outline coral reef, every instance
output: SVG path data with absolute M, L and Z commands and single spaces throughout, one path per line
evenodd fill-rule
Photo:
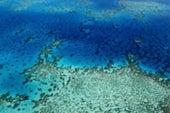
M 160 113 L 168 113 L 170 108 L 170 89 L 167 85 L 160 81 L 158 76 L 154 75 L 149 75 L 142 71 L 138 69 L 136 64 L 133 61 L 131 65 L 123 67 L 119 69 L 114 69 L 112 62 L 110 61 L 107 68 L 100 68 L 96 67 L 92 68 L 86 68 L 64 67 L 60 67 L 56 66 L 56 63 L 49 62 L 46 60 L 48 62 L 41 62 L 27 70 L 25 70 L 25 74 L 28 78 L 26 83 L 33 81 L 37 81 L 48 86 L 48 92 L 42 92 L 39 100 L 32 100 L 35 104 L 34 109 L 34 113 L 94 113 L 98 112 L 101 113 L 105 112 L 110 113 L 141 113 L 141 111 L 145 113 L 153 113 L 151 112 Z M 132 55 L 129 55 L 129 61 L 133 60 Z M 54 45 L 52 46 L 47 46 L 51 49 Z
M 160 113 L 168 113 L 170 108 L 170 88 L 164 84 L 153 77 L 146 74 L 142 72 L 135 67 L 124 67 L 118 70 L 111 69 L 100 69 L 96 68 L 92 69 L 65 68 L 59 68 L 52 64 L 48 63 L 42 63 L 33 67 L 25 72 L 27 77 L 27 75 L 31 76 L 30 80 L 40 81 L 42 83 L 46 84 L 49 88 L 48 93 L 44 92 L 39 100 L 34 100 L 35 106 L 35 113 L 76 113 L 93 113 L 97 112 L 104 113 L 102 112 L 115 113 L 123 112 L 126 113 L 141 113 L 141 111 L 147 113 L 153 113 L 151 112 Z

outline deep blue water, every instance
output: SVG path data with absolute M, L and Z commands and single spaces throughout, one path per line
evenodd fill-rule
M 25 70 L 38 63 L 38 56 L 41 50 L 56 40 L 62 40 L 62 45 L 51 53 L 54 56 L 62 56 L 62 59 L 59 61 L 58 66 L 75 66 L 79 67 L 106 66 L 108 62 L 112 60 L 117 67 L 130 64 L 127 60 L 128 54 L 132 54 L 135 58 L 138 66 L 147 72 L 160 74 L 166 77 L 170 77 L 170 11 L 167 9 L 168 14 L 164 15 L 158 14 L 146 13 L 142 19 L 137 19 L 130 13 L 122 13 L 108 20 L 102 20 L 87 16 L 80 12 L 49 13 L 41 11 L 30 11 L 35 8 L 22 11 L 15 11 L 11 10 L 11 4 L 6 3 L 5 5 L 1 5 L 0 12 L 0 83 L 0 94 L 7 92 L 14 94 L 28 93 L 28 91 L 32 88 L 38 87 L 34 84 L 30 84 L 28 87 L 22 84 L 25 79 L 22 73 Z M 101 9 L 114 8 L 118 10 L 123 7 L 116 1 L 103 2 L 102 0 L 91 0 L 96 3 L 94 6 L 96 11 Z M 163 3 L 169 3 L 169 1 L 164 0 Z

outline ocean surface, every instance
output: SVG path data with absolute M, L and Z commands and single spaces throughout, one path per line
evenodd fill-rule
M 160 76 L 168 80 L 170 77 L 170 0 L 92 0 L 23 0 L 0 0 L 0 96 L 1 94 L 0 105 L 1 106 L 2 96 L 9 94 L 11 98 L 16 98 L 17 95 L 28 95 L 24 98 L 34 99 L 39 97 L 37 92 L 39 87 L 44 85 L 36 81 L 33 81 L 25 85 L 26 77 L 24 73 L 27 70 L 38 64 L 41 60 L 46 62 L 53 63 L 58 58 L 60 59 L 55 63 L 56 67 L 60 67 L 65 68 L 69 67 L 89 69 L 94 67 L 105 68 L 110 63 L 112 63 L 113 67 L 118 69 L 135 63 L 142 72 L 156 76 Z M 0 113 L 5 113 L 12 112 L 5 107 L 0 107 Z M 29 101 L 23 100 L 28 105 L 34 104 Z M 54 47 L 48 47 L 54 43 L 59 43 Z M 47 49 L 48 54 L 40 54 Z

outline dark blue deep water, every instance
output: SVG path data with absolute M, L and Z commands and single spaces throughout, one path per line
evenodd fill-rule
M 114 0 L 105 1 L 101 0 L 91 0 L 94 5 L 88 5 L 88 3 L 81 3 L 79 0 L 78 5 L 74 6 L 75 2 L 65 1 L 65 5 L 74 9 L 70 11 L 65 9 L 56 11 L 56 9 L 49 10 L 47 6 L 59 6 L 63 1 L 59 0 L 57 1 L 53 0 L 45 3 L 43 2 L 28 2 L 28 7 L 22 9 L 22 2 L 9 0 L 3 1 L 0 1 L 0 94 L 8 92 L 12 94 L 20 94 L 27 93 L 29 89 L 37 87 L 36 83 L 25 86 L 23 82 L 25 79 L 23 75 L 23 71 L 38 63 L 38 56 L 43 49 L 56 40 L 60 40 L 63 44 L 58 48 L 53 50 L 51 54 L 53 56 L 60 56 L 62 57 L 57 66 L 64 66 L 89 67 L 97 66 L 105 67 L 111 60 L 117 68 L 125 65 L 129 65 L 133 62 L 128 61 L 128 55 L 132 55 L 134 58 L 138 67 L 142 70 L 149 73 L 161 75 L 168 78 L 170 77 L 170 4 L 168 0 L 140 0 L 140 2 L 154 2 L 158 4 L 159 10 L 149 10 L 147 9 L 142 12 L 142 6 L 138 14 L 136 9 L 138 6 L 127 6 L 121 2 Z M 113 10 L 116 12 L 114 16 L 113 15 L 106 17 L 111 14 L 105 12 L 106 16 L 105 18 L 103 14 L 99 14 L 105 10 Z M 130 7 L 133 9 L 128 9 Z

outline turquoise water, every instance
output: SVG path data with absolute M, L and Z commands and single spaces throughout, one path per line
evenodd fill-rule
M 44 0 L 23 2 L 22 0 L 1 0 L 0 3 L 0 75 L 0 94 L 2 95 L 8 92 L 15 97 L 16 94 L 20 95 L 25 94 L 31 98 L 35 97 L 35 93 L 30 93 L 30 90 L 36 91 L 38 87 L 44 85 L 34 82 L 25 85 L 23 83 L 26 79 L 23 73 L 26 69 L 30 68 L 39 62 L 38 59 L 40 52 L 50 44 L 57 40 L 61 41 L 61 45 L 57 48 L 53 48 L 48 56 L 49 62 L 53 62 L 56 56 L 62 57 L 56 66 L 63 67 L 71 66 L 84 68 L 97 66 L 100 67 L 105 67 L 111 61 L 113 62 L 115 67 L 120 67 L 130 65 L 130 64 L 135 62 L 140 69 L 148 73 L 161 75 L 162 76 L 168 78 L 170 77 L 170 4 L 168 0 L 141 0 L 137 2 L 134 0 L 127 1 L 123 0 L 110 0 L 106 1 L 100 0 L 67 0 L 63 2 L 62 0 L 54 0 L 48 1 Z M 133 56 L 133 62 L 128 57 L 129 55 Z

